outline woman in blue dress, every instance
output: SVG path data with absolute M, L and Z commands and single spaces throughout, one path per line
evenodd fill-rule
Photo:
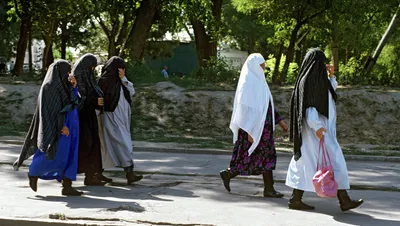
M 79 128 L 78 105 L 79 95 L 76 81 L 74 76 L 70 75 L 71 67 L 67 61 L 61 60 L 52 64 L 49 68 L 39 93 L 36 111 L 19 158 L 14 164 L 14 169 L 17 170 L 25 160 L 34 154 L 32 162 L 29 168 L 28 178 L 30 187 L 36 192 L 38 179 L 51 180 L 55 179 L 62 182 L 62 195 L 73 196 L 81 196 L 83 193 L 72 188 L 72 181 L 76 181 L 78 157 L 79 137 Z

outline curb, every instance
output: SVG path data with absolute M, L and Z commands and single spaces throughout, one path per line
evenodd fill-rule
M 148 152 L 171 153 L 194 154 L 222 155 L 232 155 L 232 150 L 214 149 L 207 149 L 185 148 L 170 148 L 140 147 L 134 146 L 134 152 Z M 400 162 L 400 157 L 389 156 L 385 156 L 351 155 L 345 155 L 345 160 L 360 161 L 370 161 L 393 162 Z M 284 151 L 280 151 L 280 149 L 276 148 L 278 156 L 289 157 L 293 156 L 293 154 L 289 152 Z
M 193 154 L 219 155 L 232 155 L 232 150 L 216 149 L 192 148 L 174 148 L 152 147 L 134 146 L 134 152 L 146 152 L 169 153 Z M 369 161 L 392 162 L 400 162 L 400 157 L 392 156 L 382 156 L 360 155 L 345 155 L 345 160 L 360 161 Z M 23 141 L 19 140 L 0 140 L 0 143 L 19 145 L 23 145 Z M 276 148 L 278 156 L 291 157 L 293 154 L 290 152 L 284 151 L 280 151 L 280 148 Z
M 0 225 L 3 226 L 57 226 L 122 226 L 126 225 L 121 222 L 117 222 L 113 223 L 109 222 L 94 222 L 84 221 L 56 220 L 45 219 L 37 218 L 39 219 L 31 218 L 18 218 L 0 217 Z

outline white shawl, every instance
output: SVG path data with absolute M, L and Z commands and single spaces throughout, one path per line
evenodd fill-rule
M 230 124 L 230 128 L 233 133 L 233 142 L 235 143 L 238 138 L 239 128 L 245 131 L 253 138 L 254 142 L 248 151 L 249 155 L 251 155 L 260 142 L 267 114 L 269 103 L 271 103 L 272 109 L 273 129 L 275 129 L 274 105 L 272 96 L 268 84 L 267 84 L 263 70 L 260 65 L 265 62 L 265 61 L 262 55 L 258 53 L 252 53 L 247 59 L 242 68 L 236 91 L 232 116 Z

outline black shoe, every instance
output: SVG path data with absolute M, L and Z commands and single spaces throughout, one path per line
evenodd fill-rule
M 289 201 L 288 205 L 289 209 L 300 210 L 314 210 L 315 208 L 316 207 L 312 206 L 306 204 L 301 201 Z
M 316 208 L 313 206 L 308 205 L 303 202 L 302 203 L 302 199 L 304 192 L 303 190 L 295 189 L 294 188 L 291 199 L 289 201 L 288 205 L 289 209 L 300 210 L 313 210 Z
M 77 190 L 71 187 L 65 187 L 63 188 L 62 189 L 62 195 L 67 196 L 80 196 L 84 194 L 84 193 Z
M 348 195 L 346 190 L 338 190 L 337 194 L 338 200 L 339 198 L 340 207 L 342 211 L 346 211 L 357 208 L 358 207 L 365 202 L 361 199 L 357 200 L 351 200 L 349 196 Z
M 221 173 L 220 174 L 222 181 L 223 179 L 223 183 L 225 188 L 228 192 L 231 192 L 230 185 L 230 178 L 231 180 L 230 172 L 227 170 L 223 170 L 219 172 Z
M 94 176 L 86 176 L 84 181 L 84 185 L 89 186 L 103 186 L 107 183 Z
M 98 180 L 99 178 L 102 182 L 103 181 L 107 183 L 111 183 L 113 180 L 110 178 L 105 177 L 103 174 L 98 174 Z
M 126 174 L 127 184 L 130 185 L 143 179 L 143 176 L 141 175 L 136 175 L 135 173 L 131 172 L 126 172 Z
M 28 172 L 29 184 L 30 188 L 35 192 L 37 192 L 37 182 L 39 178 L 38 176 L 30 176 Z
M 284 196 L 285 195 L 275 190 L 271 191 L 266 191 L 265 189 L 263 195 L 264 197 L 273 198 L 283 198 Z

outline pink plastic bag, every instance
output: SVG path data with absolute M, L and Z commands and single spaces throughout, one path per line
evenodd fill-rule
M 319 148 L 319 153 L 317 167 L 317 171 L 313 178 L 313 183 L 316 192 L 319 197 L 336 197 L 337 195 L 338 186 L 334 178 L 334 174 L 333 169 L 328 151 L 327 152 L 324 140 L 323 136 L 320 141 Z M 321 167 L 319 164 L 321 160 L 322 162 Z M 328 157 L 329 163 L 327 161 L 326 157 Z M 322 154 L 322 159 L 321 157 Z

